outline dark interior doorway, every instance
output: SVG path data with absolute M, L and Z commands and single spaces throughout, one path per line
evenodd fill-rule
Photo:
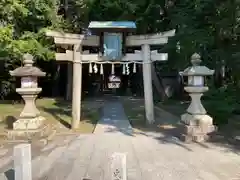
M 114 74 L 120 77 L 121 81 L 120 88 L 116 89 L 108 89 L 108 78 L 111 74 L 112 66 L 111 64 L 103 64 L 104 73 L 100 75 L 100 65 L 98 65 L 98 73 L 89 73 L 89 64 L 83 64 L 82 77 L 82 98 L 87 97 L 102 96 L 106 94 L 121 96 L 126 96 L 124 95 L 130 96 L 132 95 L 143 96 L 142 76 L 142 72 L 139 70 L 133 74 L 131 70 L 129 75 L 123 75 L 123 68 L 121 64 L 115 64 L 114 69 Z M 42 63 L 40 67 L 46 70 L 49 75 L 52 75 L 44 78 L 41 78 L 39 84 L 43 89 L 42 96 L 47 97 L 66 97 L 67 89 L 67 77 L 68 73 L 67 62 L 60 63 L 55 61 L 47 62 Z M 130 69 L 132 69 L 132 65 L 130 65 Z M 59 69 L 59 72 L 56 70 Z M 54 75 L 57 74 L 57 76 Z M 142 68 L 137 68 L 140 69 Z
M 109 77 L 112 73 L 112 65 L 110 64 L 104 64 L 104 73 L 102 74 L 99 73 L 101 72 L 93 73 L 95 72 L 91 73 L 88 72 L 88 76 L 90 77 L 91 81 L 91 87 L 89 87 L 90 92 L 91 91 L 90 95 L 102 95 L 106 94 L 119 95 L 123 95 L 125 90 L 128 88 L 129 88 L 128 84 L 129 79 L 127 75 L 122 75 L 122 66 L 119 64 L 114 65 L 114 75 L 119 76 L 121 79 L 120 88 L 114 89 L 109 88 L 108 85 L 109 80 L 108 79 Z

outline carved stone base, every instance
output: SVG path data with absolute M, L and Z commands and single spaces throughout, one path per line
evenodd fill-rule
M 55 132 L 55 131 L 54 127 L 50 124 L 46 123 L 45 118 L 40 116 L 39 117 L 24 119 L 19 119 L 15 122 L 13 124 L 13 129 L 8 129 L 5 131 L 7 140 L 8 141 L 12 142 L 11 141 L 15 142 L 22 141 L 31 141 L 44 139 L 46 138 Z
M 208 134 L 213 132 L 216 131 L 216 127 L 212 124 L 212 119 L 210 116 L 206 115 L 194 115 L 186 113 L 181 116 L 181 126 L 180 124 L 181 132 L 181 139 L 186 142 L 194 141 L 197 142 L 202 142 L 207 140 L 208 138 Z
M 17 129 L 19 130 L 8 130 L 6 131 L 7 135 L 7 140 L 10 141 L 31 141 L 45 139 L 54 134 L 55 134 L 56 131 L 55 131 L 54 127 L 51 126 L 51 124 L 42 124 L 39 128 L 35 129 L 23 130 Z
M 209 125 L 211 125 L 213 124 L 213 120 L 210 116 L 206 114 L 200 115 L 185 113 L 186 114 L 181 115 L 181 121 L 185 124 L 193 126 Z
M 17 120 L 17 121 L 13 123 L 13 129 L 16 130 L 25 130 L 25 131 L 29 130 L 33 130 L 38 129 L 41 125 L 42 127 L 43 121 L 44 123 L 45 118 L 41 116 L 37 116 L 39 117 L 31 118 L 21 118 Z

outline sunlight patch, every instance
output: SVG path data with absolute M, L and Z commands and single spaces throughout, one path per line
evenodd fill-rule
M 168 129 L 172 129 L 177 128 L 175 126 L 171 125 L 158 125 L 159 128 Z

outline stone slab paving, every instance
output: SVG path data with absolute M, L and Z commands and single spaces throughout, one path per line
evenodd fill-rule
M 191 145 L 181 146 L 170 141 L 168 143 L 164 143 L 154 137 L 143 135 L 128 136 L 117 134 L 104 134 L 100 135 L 90 135 L 83 140 L 74 139 L 72 143 L 63 151 L 58 146 L 53 152 L 62 151 L 62 156 L 58 157 L 45 175 L 41 179 L 81 179 L 86 178 L 94 180 L 95 179 L 99 179 L 108 180 L 109 165 L 108 161 L 113 152 L 125 152 L 127 155 L 128 180 L 132 180 L 136 179 L 141 180 L 149 179 L 178 180 L 185 179 L 190 180 L 194 179 L 205 180 L 211 179 L 215 180 L 236 179 L 236 180 L 240 178 L 237 174 L 240 168 L 240 157 L 236 154 L 229 152 L 224 152 L 223 149 L 208 149 L 195 145 Z M 45 169 L 44 167 L 49 166 L 49 162 L 51 162 L 55 153 L 52 153 L 41 161 L 38 166 L 33 167 L 33 171 L 37 173 L 37 170 L 41 171 L 41 167 Z M 159 138 L 163 138 L 160 134 Z
M 201 180 L 235 180 L 240 179 L 240 156 L 234 153 L 223 151 L 225 149 L 206 148 L 195 144 L 189 145 L 179 144 L 173 140 L 166 142 L 161 141 L 162 135 L 150 133 L 142 135 L 137 134 L 132 136 L 128 136 L 124 134 L 119 134 L 108 133 L 104 134 L 96 134 L 85 136 L 85 139 L 78 138 L 73 140 L 71 144 L 65 150 L 60 158 L 56 160 L 52 167 L 41 179 L 54 179 L 63 180 L 78 179 L 83 180 L 84 178 L 92 180 L 111 180 L 109 172 L 110 163 L 109 162 L 110 158 L 114 152 L 126 153 L 127 157 L 127 172 L 128 180 Z M 46 160 L 49 159 L 47 155 Z M 48 165 L 46 161 L 45 166 Z
M 226 148 L 214 146 L 211 144 L 184 144 L 177 139 L 160 133 L 152 132 L 130 133 L 123 131 L 123 124 L 120 129 L 115 122 L 106 123 L 106 127 L 100 125 L 101 129 L 93 134 L 72 136 L 64 137 L 58 137 L 61 141 L 54 141 L 42 150 L 41 158 L 37 158 L 33 159 L 33 173 L 34 180 L 68 180 L 77 179 L 82 180 L 86 179 L 93 180 L 112 180 L 110 174 L 110 158 L 114 152 L 126 153 L 127 159 L 127 180 L 240 180 L 240 155 L 231 151 Z M 106 103 L 105 118 L 111 118 L 107 116 L 117 112 L 117 109 L 111 110 L 110 107 L 122 107 L 118 104 Z M 127 121 L 122 109 L 114 119 Z M 109 131 L 109 124 L 114 127 L 114 131 Z M 129 129 L 129 125 L 126 125 L 127 132 Z M 0 180 L 3 180 L 4 177 L 0 176 Z
M 123 106 L 122 105 L 119 101 L 115 100 L 113 101 L 111 101 L 105 102 L 105 104 L 103 108 L 103 114 L 102 118 L 98 122 L 95 129 L 94 133 L 96 134 L 103 133 L 116 133 L 121 132 L 125 134 L 132 134 L 133 131 L 131 126 L 124 112 Z

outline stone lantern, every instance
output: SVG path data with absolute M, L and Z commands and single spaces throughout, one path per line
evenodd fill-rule
M 35 101 L 38 95 L 42 90 L 42 89 L 38 87 L 37 78 L 41 77 L 46 75 L 46 73 L 41 71 L 39 68 L 33 66 L 33 56 L 29 54 L 25 54 L 23 64 L 25 65 L 22 67 L 20 67 L 12 71 L 10 71 L 10 75 L 13 76 L 17 77 L 21 77 L 21 87 L 16 89 L 16 92 L 20 94 L 24 100 L 25 101 L 25 105 L 22 111 L 18 120 L 14 122 L 13 126 L 13 130 L 25 131 L 38 129 L 43 124 L 44 118 L 40 116 L 40 113 L 36 107 Z
M 184 87 L 184 90 L 189 93 L 189 94 L 191 98 L 191 102 L 188 108 L 186 113 L 181 116 L 181 124 L 182 124 L 184 128 L 183 129 L 184 133 L 182 135 L 185 141 L 194 141 L 201 142 L 207 139 L 209 133 L 213 132 L 215 130 L 215 126 L 213 125 L 213 121 L 212 119 L 207 113 L 201 102 L 201 96 L 202 96 L 204 92 L 208 91 L 208 87 L 206 86 L 204 81 L 205 77 L 205 76 L 209 76 L 213 75 L 214 71 L 215 70 L 210 70 L 209 68 L 200 65 L 201 61 L 201 59 L 200 55 L 196 53 L 192 55 L 191 60 L 192 66 L 185 69 L 181 74 L 183 76 L 187 76 L 188 78 L 188 83 L 186 87 Z

